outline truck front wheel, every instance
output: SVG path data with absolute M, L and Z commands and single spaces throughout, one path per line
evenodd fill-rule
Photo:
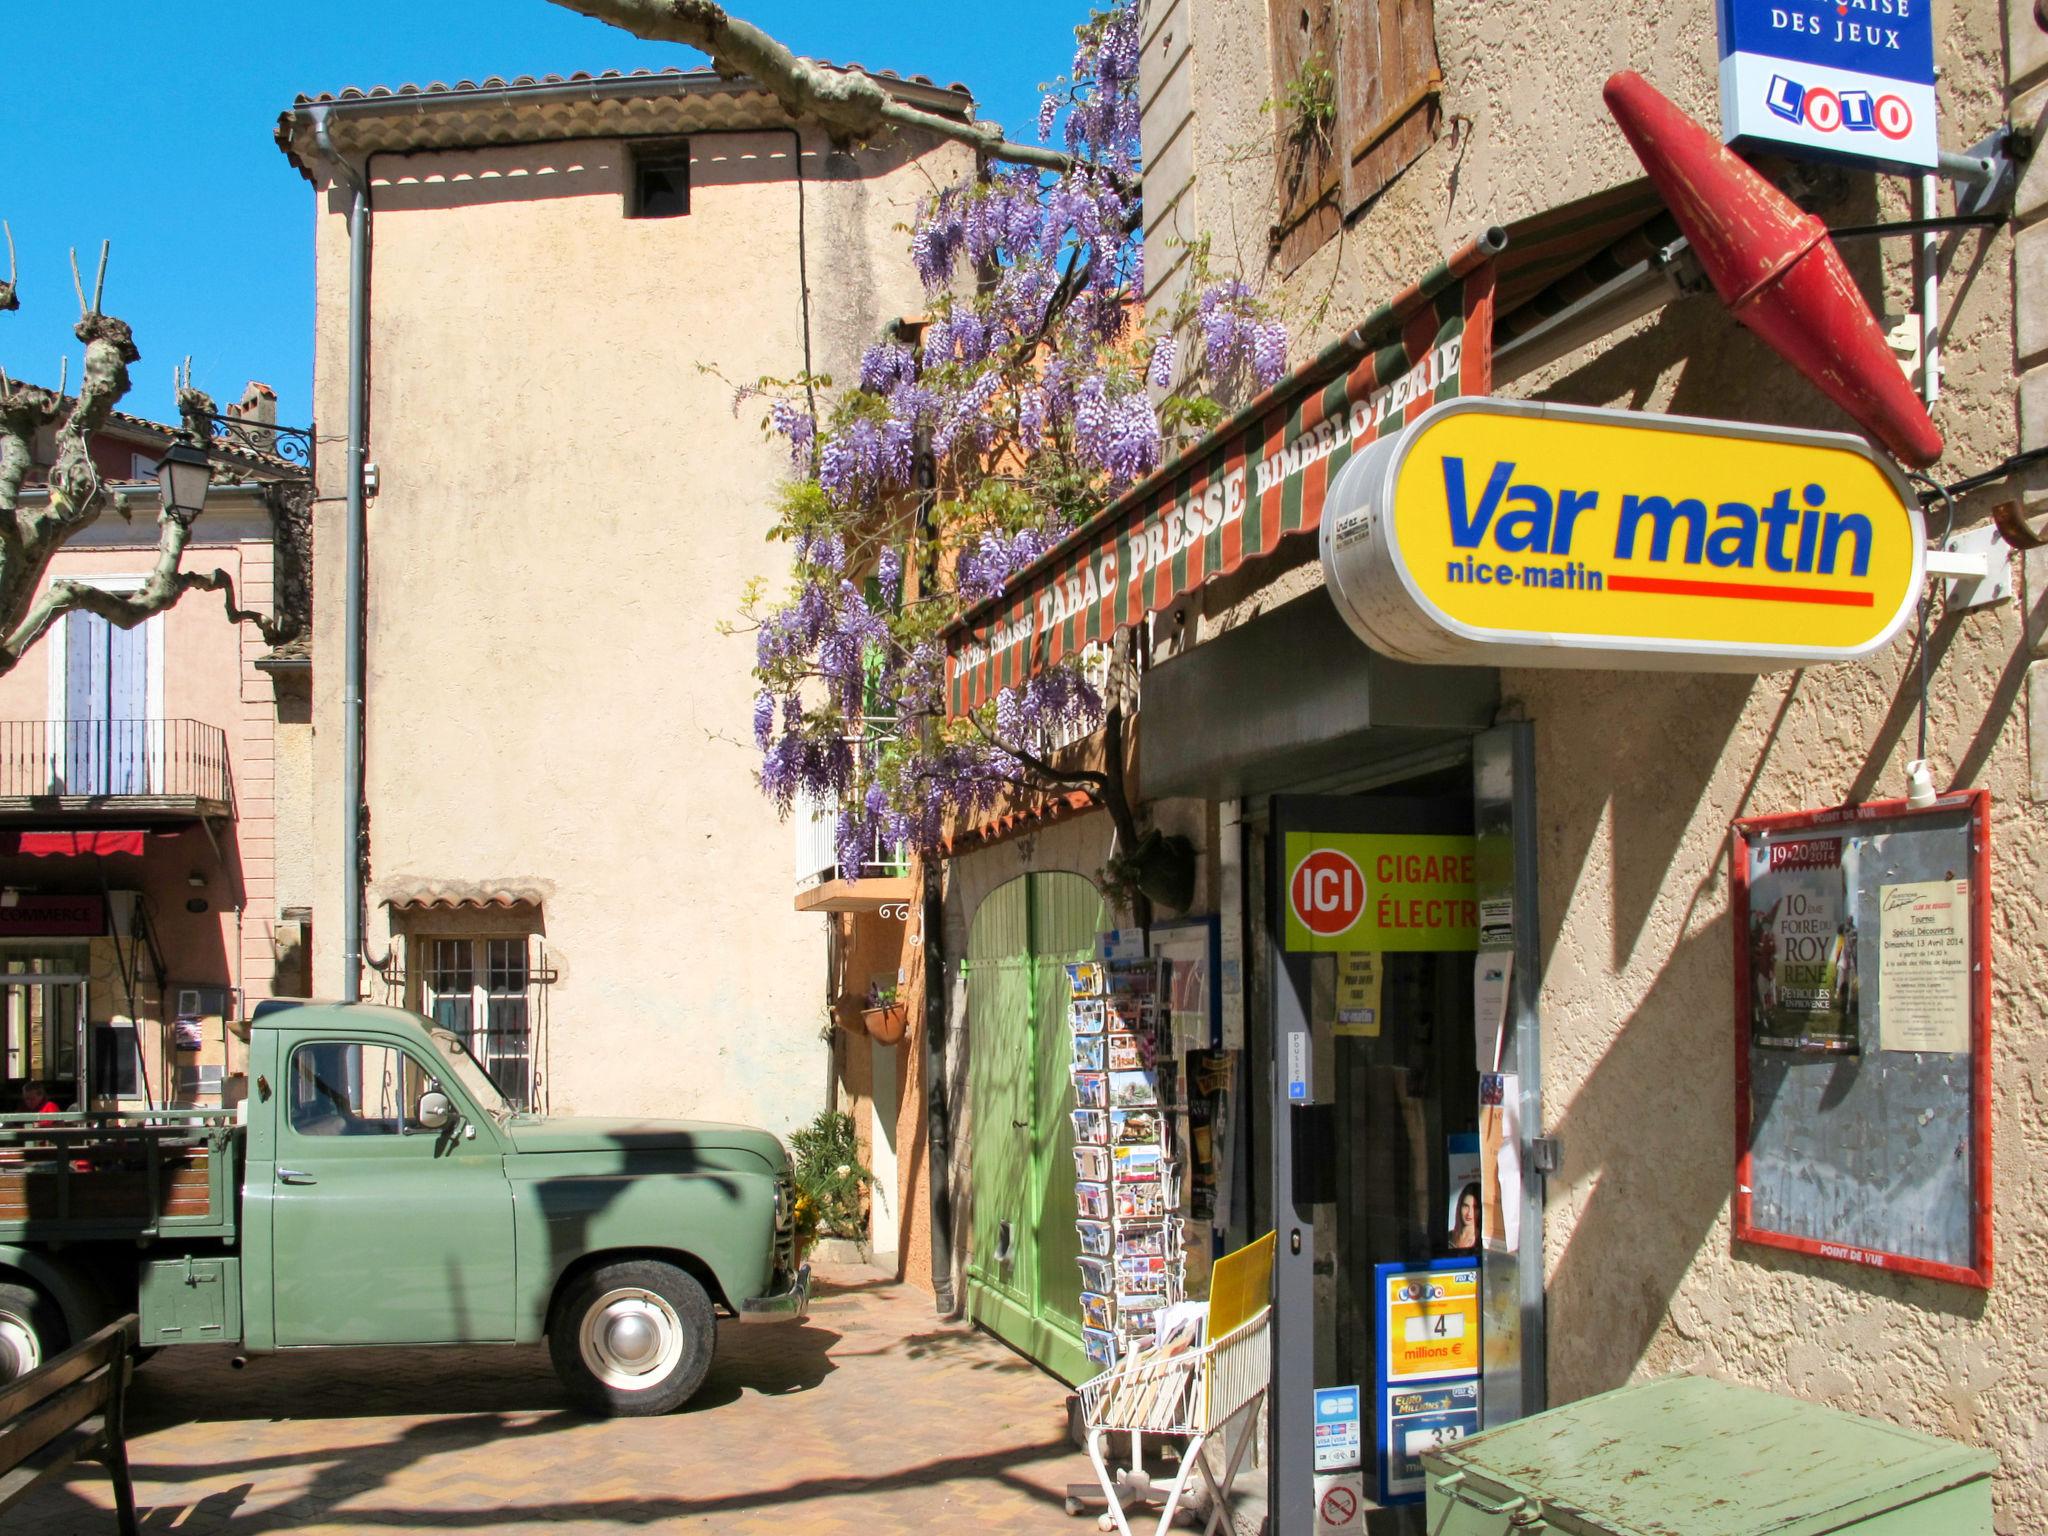
M 0 1385 L 10 1382 L 45 1364 L 67 1346 L 68 1337 L 61 1313 L 52 1301 L 35 1288 L 16 1282 L 0 1282 Z
M 636 1260 L 601 1266 L 575 1281 L 557 1307 L 548 1342 L 556 1371 L 573 1395 L 597 1410 L 619 1416 L 660 1415 L 675 1409 L 697 1390 L 709 1368 L 715 1351 L 716 1319 L 712 1304 L 699 1282 L 679 1268 L 658 1261 Z

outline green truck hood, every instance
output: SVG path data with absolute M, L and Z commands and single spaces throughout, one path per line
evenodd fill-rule
M 702 1121 L 656 1120 L 593 1116 L 515 1117 L 506 1128 L 518 1154 L 617 1152 L 634 1153 L 681 1153 L 747 1152 L 763 1160 L 769 1172 L 780 1173 L 786 1169 L 786 1156 L 780 1141 L 768 1132 L 744 1125 Z

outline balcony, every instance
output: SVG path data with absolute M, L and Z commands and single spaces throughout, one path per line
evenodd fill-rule
M 141 823 L 229 816 L 232 808 L 231 778 L 224 729 L 189 719 L 0 720 L 0 820 L 21 825 L 38 821 Z
M 846 912 L 873 911 L 915 900 L 907 850 L 885 843 L 878 833 L 854 878 L 841 876 L 836 849 L 837 803 L 814 798 L 799 791 L 791 817 L 795 835 L 796 909 L 801 912 Z

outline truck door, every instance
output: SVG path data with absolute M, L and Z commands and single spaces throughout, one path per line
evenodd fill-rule
M 513 1337 L 514 1248 L 512 1198 L 493 1126 L 423 1060 L 399 1044 L 362 1039 L 298 1041 L 285 1064 L 274 1167 L 272 1259 L 276 1341 L 279 1346 L 502 1341 Z M 463 1118 L 445 1134 L 421 1126 L 419 1097 L 432 1086 L 449 1094 Z

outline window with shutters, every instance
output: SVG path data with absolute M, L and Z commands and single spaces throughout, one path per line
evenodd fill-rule
M 1271 21 L 1279 217 L 1272 232 L 1273 254 L 1284 273 L 1299 265 L 1421 155 L 1439 131 L 1441 76 L 1434 37 L 1433 0 L 1271 0 Z

